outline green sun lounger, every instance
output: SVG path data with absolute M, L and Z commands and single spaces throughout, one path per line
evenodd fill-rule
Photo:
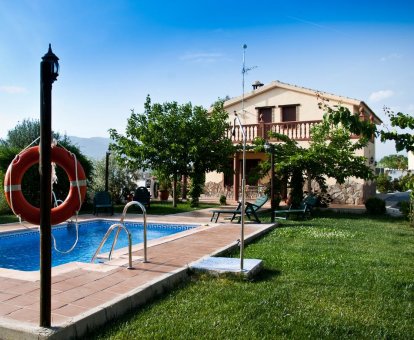
M 268 195 L 264 195 L 256 199 L 255 203 L 246 202 L 246 206 L 244 210 L 245 215 L 247 216 L 249 220 L 253 220 L 252 219 L 258 223 L 262 223 L 258 217 L 257 212 L 268 200 Z M 238 207 L 235 209 L 221 209 L 211 210 L 212 214 L 211 221 L 212 223 L 215 217 L 216 224 L 221 213 L 228 214 L 233 214 L 230 220 L 231 222 L 237 217 L 240 223 L 242 210 L 240 201 Z

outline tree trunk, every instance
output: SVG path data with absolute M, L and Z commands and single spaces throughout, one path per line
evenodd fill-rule
M 177 174 L 174 174 L 173 179 L 173 207 L 177 207 Z
M 183 175 L 182 178 L 182 201 L 187 200 L 187 175 Z

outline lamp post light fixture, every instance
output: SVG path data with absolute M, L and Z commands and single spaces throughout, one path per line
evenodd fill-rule
M 40 78 L 40 158 L 39 162 L 40 184 L 40 327 L 51 327 L 51 266 L 52 262 L 51 245 L 51 212 L 52 206 L 51 199 L 52 195 L 51 180 L 51 155 L 52 133 L 52 83 L 56 81 L 59 74 L 59 59 L 52 51 L 50 43 L 48 51 L 43 57 L 40 66 L 41 71 Z
M 264 146 L 266 152 L 270 153 L 271 170 L 270 187 L 271 208 L 271 223 L 275 222 L 275 211 L 276 207 L 275 207 L 274 186 L 274 145 L 267 142 L 266 142 Z

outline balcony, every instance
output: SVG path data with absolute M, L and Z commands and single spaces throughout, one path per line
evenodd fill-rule
M 290 139 L 298 141 L 308 141 L 310 138 L 310 131 L 313 126 L 321 122 L 321 120 L 314 120 L 310 121 L 297 121 L 278 123 L 268 123 L 248 124 L 244 125 L 246 133 L 246 139 L 247 143 L 252 142 L 255 138 L 260 137 L 266 140 L 270 140 L 277 141 L 273 138 L 269 139 L 268 134 L 269 131 L 276 133 L 282 134 L 288 136 Z M 235 126 L 235 135 L 232 137 L 230 128 L 227 132 L 227 137 L 232 139 L 233 143 L 241 143 L 243 140 L 242 134 L 239 126 Z

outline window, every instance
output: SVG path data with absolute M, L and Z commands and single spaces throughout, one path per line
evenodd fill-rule
M 285 106 L 281 106 L 281 120 L 282 122 L 297 121 L 297 106 L 299 105 L 287 105 Z
M 272 107 L 259 107 L 258 109 L 257 107 L 258 113 L 258 122 L 271 123 L 272 121 Z

